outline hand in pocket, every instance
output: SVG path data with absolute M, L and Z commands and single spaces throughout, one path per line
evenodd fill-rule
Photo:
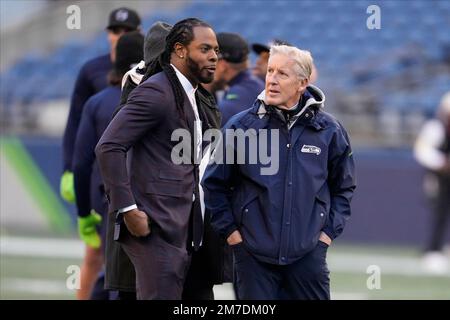
M 148 217 L 146 213 L 137 209 L 134 209 L 125 213 L 124 214 L 124 222 L 127 228 L 132 235 L 138 237 L 144 237 L 150 234 L 150 230 L 149 221 Z
M 227 239 L 227 241 L 228 245 L 233 246 L 242 243 L 243 240 L 241 235 L 239 231 L 237 230 L 233 231 Z

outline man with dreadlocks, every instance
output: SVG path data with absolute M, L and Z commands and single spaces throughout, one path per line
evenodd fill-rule
M 97 145 L 96 152 L 109 204 L 109 212 L 116 215 L 116 230 L 115 239 L 120 242 L 133 263 L 136 273 L 137 299 L 181 299 L 184 281 L 190 262 L 190 253 L 198 250 L 202 242 L 203 220 L 199 192 L 199 169 L 194 158 L 202 150 L 202 133 L 211 126 L 202 109 L 197 107 L 198 98 L 197 91 L 199 83 L 210 83 L 213 79 L 217 61 L 218 45 L 214 31 L 208 24 L 198 19 L 190 18 L 176 23 L 166 38 L 166 48 L 160 59 L 161 71 L 151 76 L 131 92 L 126 104 L 113 119 Z M 178 165 L 171 161 L 172 149 L 179 143 L 171 140 L 172 132 L 178 129 L 187 129 L 195 140 L 192 144 L 191 162 Z M 131 146 L 133 150 L 128 173 L 126 155 Z
M 215 284 L 221 284 L 225 282 L 232 282 L 232 258 L 231 251 L 225 241 L 219 237 L 217 233 L 212 230 L 209 219 L 209 212 L 206 210 L 204 221 L 204 234 L 201 249 L 191 254 L 191 263 L 185 280 L 182 297 L 183 300 L 214 300 L 214 293 L 213 288 Z M 164 52 L 167 36 L 173 26 L 162 21 L 157 21 L 151 27 L 147 33 L 144 44 L 144 60 L 124 75 L 122 82 L 121 104 L 115 109 L 114 116 L 118 113 L 126 103 L 129 95 L 139 84 L 155 74 L 162 71 L 159 56 Z M 132 288 L 135 292 L 135 274 L 133 264 L 127 262 L 128 257 L 122 253 L 120 243 L 112 241 L 114 232 L 114 216 L 109 216 L 108 233 L 109 231 L 108 242 L 111 249 L 106 270 L 106 280 L 110 280 L 116 288 L 118 284 L 122 288 Z M 214 128 L 220 129 L 221 121 L 221 115 L 214 97 L 199 84 L 196 93 L 198 100 L 198 106 L 205 114 L 207 123 Z M 122 298 L 133 298 L 129 295 L 122 294 Z M 132 148 L 128 153 L 128 157 L 131 158 Z

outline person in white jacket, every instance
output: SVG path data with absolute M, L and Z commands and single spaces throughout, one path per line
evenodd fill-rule
M 448 266 L 448 259 L 442 252 L 444 244 L 446 227 L 450 216 L 450 92 L 447 92 L 443 97 L 437 112 L 436 118 L 429 120 L 425 123 L 416 140 L 414 147 L 414 155 L 417 161 L 428 171 L 424 181 L 424 189 L 426 194 L 431 201 L 434 212 L 431 233 L 426 249 L 423 262 L 425 268 L 429 271 L 437 273 L 443 273 L 447 272 Z

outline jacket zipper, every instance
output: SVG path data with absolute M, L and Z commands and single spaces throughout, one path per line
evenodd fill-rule
M 287 167 L 285 181 L 283 205 L 283 213 L 281 230 L 286 229 L 286 232 L 282 232 L 281 235 L 282 239 L 280 239 L 281 245 L 280 255 L 281 263 L 286 263 L 288 259 L 288 245 L 289 237 L 291 226 L 291 216 L 290 199 L 290 195 L 292 188 L 291 173 L 292 169 L 291 148 L 292 150 L 291 139 L 291 133 L 289 129 L 289 123 L 286 124 L 287 136 Z

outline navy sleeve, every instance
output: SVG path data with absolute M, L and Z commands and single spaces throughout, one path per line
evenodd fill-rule
M 237 113 L 235 109 L 236 109 L 236 101 L 230 100 L 222 100 L 219 105 L 219 108 L 221 112 L 222 116 L 222 121 L 221 125 L 224 126 L 228 121 L 231 117 Z
M 241 92 L 241 90 L 231 89 L 225 94 L 223 98 L 218 104 L 218 106 L 222 115 L 222 121 L 221 125 L 222 127 L 229 121 L 231 117 L 251 106 L 246 106 L 244 101 L 245 101 L 244 93 Z
M 63 165 L 64 171 L 73 171 L 72 164 L 75 141 L 82 113 L 83 107 L 88 99 L 95 93 L 95 91 L 88 78 L 88 74 L 87 65 L 84 65 L 81 70 L 77 78 L 74 90 L 71 98 L 69 114 L 63 138 Z
M 222 114 L 222 127 L 235 115 L 239 113 L 252 107 L 253 104 L 258 95 L 261 91 L 259 87 L 258 88 L 248 87 L 241 86 L 239 87 L 231 88 L 224 96 L 222 100 L 218 104 L 220 110 Z
M 235 149 L 232 141 L 227 140 L 224 127 L 222 131 L 222 137 L 224 137 L 215 149 L 210 163 L 206 169 L 201 183 L 204 191 L 204 196 L 205 206 L 211 214 L 211 225 L 225 240 L 233 232 L 238 229 L 232 211 L 230 199 L 232 198 L 232 187 L 237 178 L 237 168 L 236 161 L 226 161 L 228 156 L 236 157 Z
M 95 120 L 95 115 L 96 105 L 94 97 L 86 102 L 82 115 L 74 146 L 73 163 L 74 180 L 76 200 L 77 207 L 79 216 L 85 216 L 89 215 L 91 208 L 90 190 L 92 170 L 95 159 L 95 147 L 97 142 Z
M 356 185 L 355 169 L 353 153 L 348 136 L 344 128 L 340 126 L 335 135 L 330 146 L 329 167 L 329 172 L 328 183 L 330 188 L 331 202 L 330 214 L 323 230 L 332 240 L 340 235 L 344 229 L 345 225 L 351 214 L 351 209 L 350 204 Z

